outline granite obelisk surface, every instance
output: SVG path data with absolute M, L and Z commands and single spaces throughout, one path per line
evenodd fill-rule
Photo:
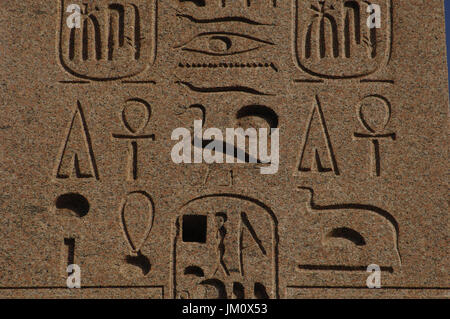
M 0 298 L 422 298 L 449 297 L 448 225 L 448 118 L 449 106 L 443 0 L 282 0 L 174 0 L 168 1 L 146 0 L 1 0 L 0 5 L 0 182 Z M 244 149 L 232 143 L 244 140 Z

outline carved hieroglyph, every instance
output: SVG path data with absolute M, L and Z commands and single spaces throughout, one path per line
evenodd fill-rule
M 269 207 L 257 200 L 236 194 L 217 194 L 203 196 L 190 201 L 181 208 L 175 221 L 173 239 L 171 285 L 173 297 L 183 298 L 278 298 L 278 224 L 275 216 Z
M 92 1 L 70 0 L 60 0 L 60 11 L 59 46 L 58 51 L 61 64 L 66 71 L 72 75 L 82 79 L 97 80 L 101 81 L 128 78 L 146 71 L 154 62 L 156 55 L 157 0 L 141 1 L 101 0 Z M 80 28 L 68 28 L 67 21 L 74 12 L 66 10 L 70 4 L 79 6 L 81 10 Z
M 387 65 L 391 56 L 392 28 L 391 13 L 391 0 L 377 0 L 373 1 L 353 0 L 328 0 L 324 1 L 318 0 L 294 0 L 294 45 L 295 59 L 297 66 L 305 72 L 318 78 L 335 79 L 364 77 L 373 73 Z M 375 12 L 371 5 L 379 5 L 382 22 L 380 28 L 375 27 L 370 28 L 367 22 Z

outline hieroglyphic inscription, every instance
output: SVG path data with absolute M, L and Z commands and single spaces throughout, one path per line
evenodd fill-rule
M 77 101 L 76 107 L 72 119 L 70 123 L 68 132 L 62 148 L 61 155 L 58 159 L 58 162 L 56 172 L 56 178 L 60 179 L 75 178 L 92 178 L 99 179 L 99 177 L 87 124 L 80 101 Z
M 129 264 L 140 268 L 144 276 L 150 272 L 151 268 L 151 264 L 149 258 L 142 253 L 141 249 L 149 236 L 153 226 L 154 216 L 154 204 L 152 199 L 149 194 L 144 191 L 136 191 L 129 193 L 120 205 L 120 221 L 125 239 L 130 249 L 129 253 L 124 260 Z
M 128 141 L 130 150 L 129 153 L 129 157 L 127 173 L 127 180 L 136 180 L 138 177 L 138 141 L 145 140 L 155 140 L 155 134 L 143 134 L 149 122 L 151 115 L 151 108 L 149 103 L 142 99 L 138 98 L 133 98 L 126 101 L 121 114 L 122 123 L 128 132 L 125 134 L 113 133 L 112 136 L 115 139 Z
M 295 17 L 293 23 L 294 33 L 293 44 L 297 66 L 303 71 L 312 76 L 325 79 L 339 79 L 363 77 L 371 74 L 388 64 L 391 57 L 392 27 L 392 9 L 391 0 L 376 0 L 372 1 L 354 0 L 328 0 L 324 1 L 318 0 L 294 0 Z M 376 26 L 370 27 L 367 22 L 373 13 L 372 5 L 380 6 L 382 22 L 380 27 Z
M 82 79 L 103 81 L 127 78 L 146 71 L 154 62 L 156 55 L 156 46 L 157 0 L 143 1 L 100 0 L 94 1 L 72 0 L 60 0 L 60 9 L 61 15 L 59 41 L 59 56 L 60 62 L 66 71 L 72 75 Z M 65 12 L 69 4 L 81 7 L 80 27 L 68 27 L 66 20 L 70 18 L 71 12 Z
M 238 195 L 225 194 L 203 196 L 190 201 L 182 207 L 174 223 L 172 266 L 172 275 L 171 290 L 174 298 L 278 298 L 278 238 L 277 221 L 271 209 L 257 200 Z
M 372 95 L 364 98 L 361 102 L 357 111 L 360 123 L 364 128 L 366 132 L 354 132 L 354 139 L 359 140 L 367 140 L 371 145 L 371 156 L 370 160 L 371 166 L 371 176 L 381 176 L 381 160 L 380 141 L 386 140 L 390 140 L 394 141 L 396 138 L 396 134 L 392 132 L 386 131 L 386 130 L 391 118 L 391 104 L 387 99 L 379 95 Z

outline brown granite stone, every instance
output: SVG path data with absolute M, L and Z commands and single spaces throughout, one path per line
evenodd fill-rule
M 261 298 L 448 297 L 448 95 L 443 0 L 372 0 L 381 10 L 381 28 L 368 29 L 367 1 L 267 0 L 235 1 L 209 0 L 105 0 L 99 1 L 64 0 L 0 1 L 0 90 L 2 113 L 0 120 L 0 297 L 145 298 L 199 298 L 232 297 Z M 192 128 L 195 120 L 204 120 L 204 128 L 279 127 L 280 163 L 276 174 L 260 174 L 261 163 L 176 164 L 171 160 L 172 131 L 178 127 Z M 68 263 L 81 267 L 81 289 L 66 289 Z M 368 289 L 366 283 L 370 263 L 381 266 L 381 289 Z M 75 11 L 65 12 L 71 3 L 81 7 L 80 28 L 69 28 L 66 22 Z

